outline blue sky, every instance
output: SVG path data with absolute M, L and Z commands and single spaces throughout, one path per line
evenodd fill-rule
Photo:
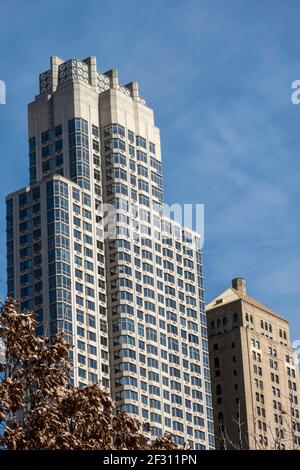
M 1 296 L 5 295 L 5 271 L 4 200 L 6 194 L 26 185 L 28 181 L 27 158 L 27 105 L 38 91 L 38 74 L 48 68 L 50 54 L 67 58 L 97 56 L 99 69 L 105 71 L 111 68 L 119 68 L 121 83 L 139 80 L 141 92 L 155 111 L 157 124 L 161 130 L 166 202 L 205 203 L 205 251 L 206 296 L 207 302 L 228 287 L 232 277 L 239 275 L 247 277 L 249 293 L 287 317 L 292 323 L 292 338 L 300 338 L 300 309 L 299 305 L 300 253 L 299 183 L 300 165 L 300 107 L 291 104 L 291 83 L 300 77 L 299 15 L 300 3 L 296 0 L 283 1 L 203 0 L 101 1 L 82 2 L 50 0 L 42 3 L 34 0 L 18 1 L 2 0 L 0 6 L 0 79 L 7 83 L 7 105 L 0 106 L 1 160 L 0 212 L 3 223 L 0 233 L 1 253 Z

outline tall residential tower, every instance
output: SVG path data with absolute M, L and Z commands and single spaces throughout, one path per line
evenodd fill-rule
M 103 73 L 97 70 L 95 58 L 65 61 L 52 56 L 50 69 L 40 75 L 40 93 L 29 107 L 29 186 L 7 196 L 7 240 L 8 294 L 20 301 L 20 309 L 34 310 L 39 323 L 38 333 L 52 336 L 58 331 L 64 330 L 72 346 L 73 384 L 80 387 L 97 380 L 108 387 L 121 409 L 151 423 L 153 436 L 172 431 L 180 444 L 189 441 L 195 449 L 214 448 L 212 408 L 200 238 L 196 233 L 166 218 L 163 212 L 162 168 L 159 129 L 155 126 L 153 112 L 140 95 L 137 81 L 121 87 L 116 69 Z M 114 230 L 111 234 L 111 212 L 109 208 L 114 208 Z

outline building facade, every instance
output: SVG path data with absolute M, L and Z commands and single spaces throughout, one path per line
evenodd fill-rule
M 207 305 L 206 309 L 208 322 L 210 358 L 212 379 L 216 448 L 237 449 L 300 449 L 299 390 L 299 371 L 296 351 L 290 347 L 289 322 L 267 307 L 247 295 L 245 279 L 240 278 L 232 280 L 232 286 Z
M 7 240 L 8 294 L 20 301 L 20 308 L 35 311 L 39 323 L 38 333 L 52 336 L 63 329 L 72 345 L 73 384 L 80 387 L 97 380 L 110 389 L 120 409 L 150 423 L 153 437 L 165 432 L 174 432 L 178 443 L 189 442 L 194 449 L 214 448 L 214 436 L 202 263 L 199 235 L 166 217 L 163 210 L 163 185 L 159 129 L 155 125 L 153 112 L 140 95 L 137 81 L 120 86 L 117 71 L 98 72 L 94 56 L 84 60 L 63 60 L 52 56 L 51 68 L 40 76 L 40 93 L 29 107 L 29 186 L 7 196 Z

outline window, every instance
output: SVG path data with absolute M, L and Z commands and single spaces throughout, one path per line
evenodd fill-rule
M 155 154 L 155 144 L 151 142 L 149 142 L 149 147 L 150 153 Z
M 62 134 L 62 125 L 59 125 L 55 127 L 55 138 L 57 138 L 61 136 Z
M 219 357 L 215 357 L 214 360 L 214 366 L 215 368 L 219 368 L 220 366 L 220 361 Z
M 114 134 L 118 135 L 122 137 L 125 137 L 125 128 L 119 124 L 117 123 L 113 123 L 105 128 L 104 131 L 104 136 L 106 137 L 111 135 Z
M 93 125 L 92 126 L 92 132 L 93 136 L 96 136 L 94 137 L 99 138 L 99 128 L 97 126 Z
M 134 143 L 134 132 L 133 132 L 130 130 L 128 130 L 128 140 L 132 143 Z
M 136 145 L 141 147 L 145 149 L 146 149 L 146 139 L 144 139 L 144 138 L 140 136 L 136 136 Z
M 68 125 L 68 129 L 69 133 L 71 133 L 75 131 L 81 131 L 87 134 L 88 132 L 88 122 L 83 119 L 79 118 L 73 118 L 75 119 L 69 120 Z
M 136 154 L 137 156 L 137 160 L 147 164 L 147 154 L 144 152 L 140 150 L 137 150 Z

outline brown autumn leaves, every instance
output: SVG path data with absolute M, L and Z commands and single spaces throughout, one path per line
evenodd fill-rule
M 65 342 L 62 335 L 58 335 L 53 343 L 34 334 L 37 324 L 32 313 L 18 313 L 16 301 L 7 299 L 0 312 L 0 339 L 5 352 L 5 363 L 1 366 L 0 393 L 0 425 L 3 429 L 0 433 L 0 446 L 7 449 L 66 450 L 121 450 L 144 449 L 149 450 L 177 448 L 169 434 L 151 441 L 138 420 L 124 413 L 117 413 L 115 404 L 111 398 L 108 391 L 103 389 L 97 383 L 80 389 L 67 386 L 70 368 L 69 355 L 69 347 Z

